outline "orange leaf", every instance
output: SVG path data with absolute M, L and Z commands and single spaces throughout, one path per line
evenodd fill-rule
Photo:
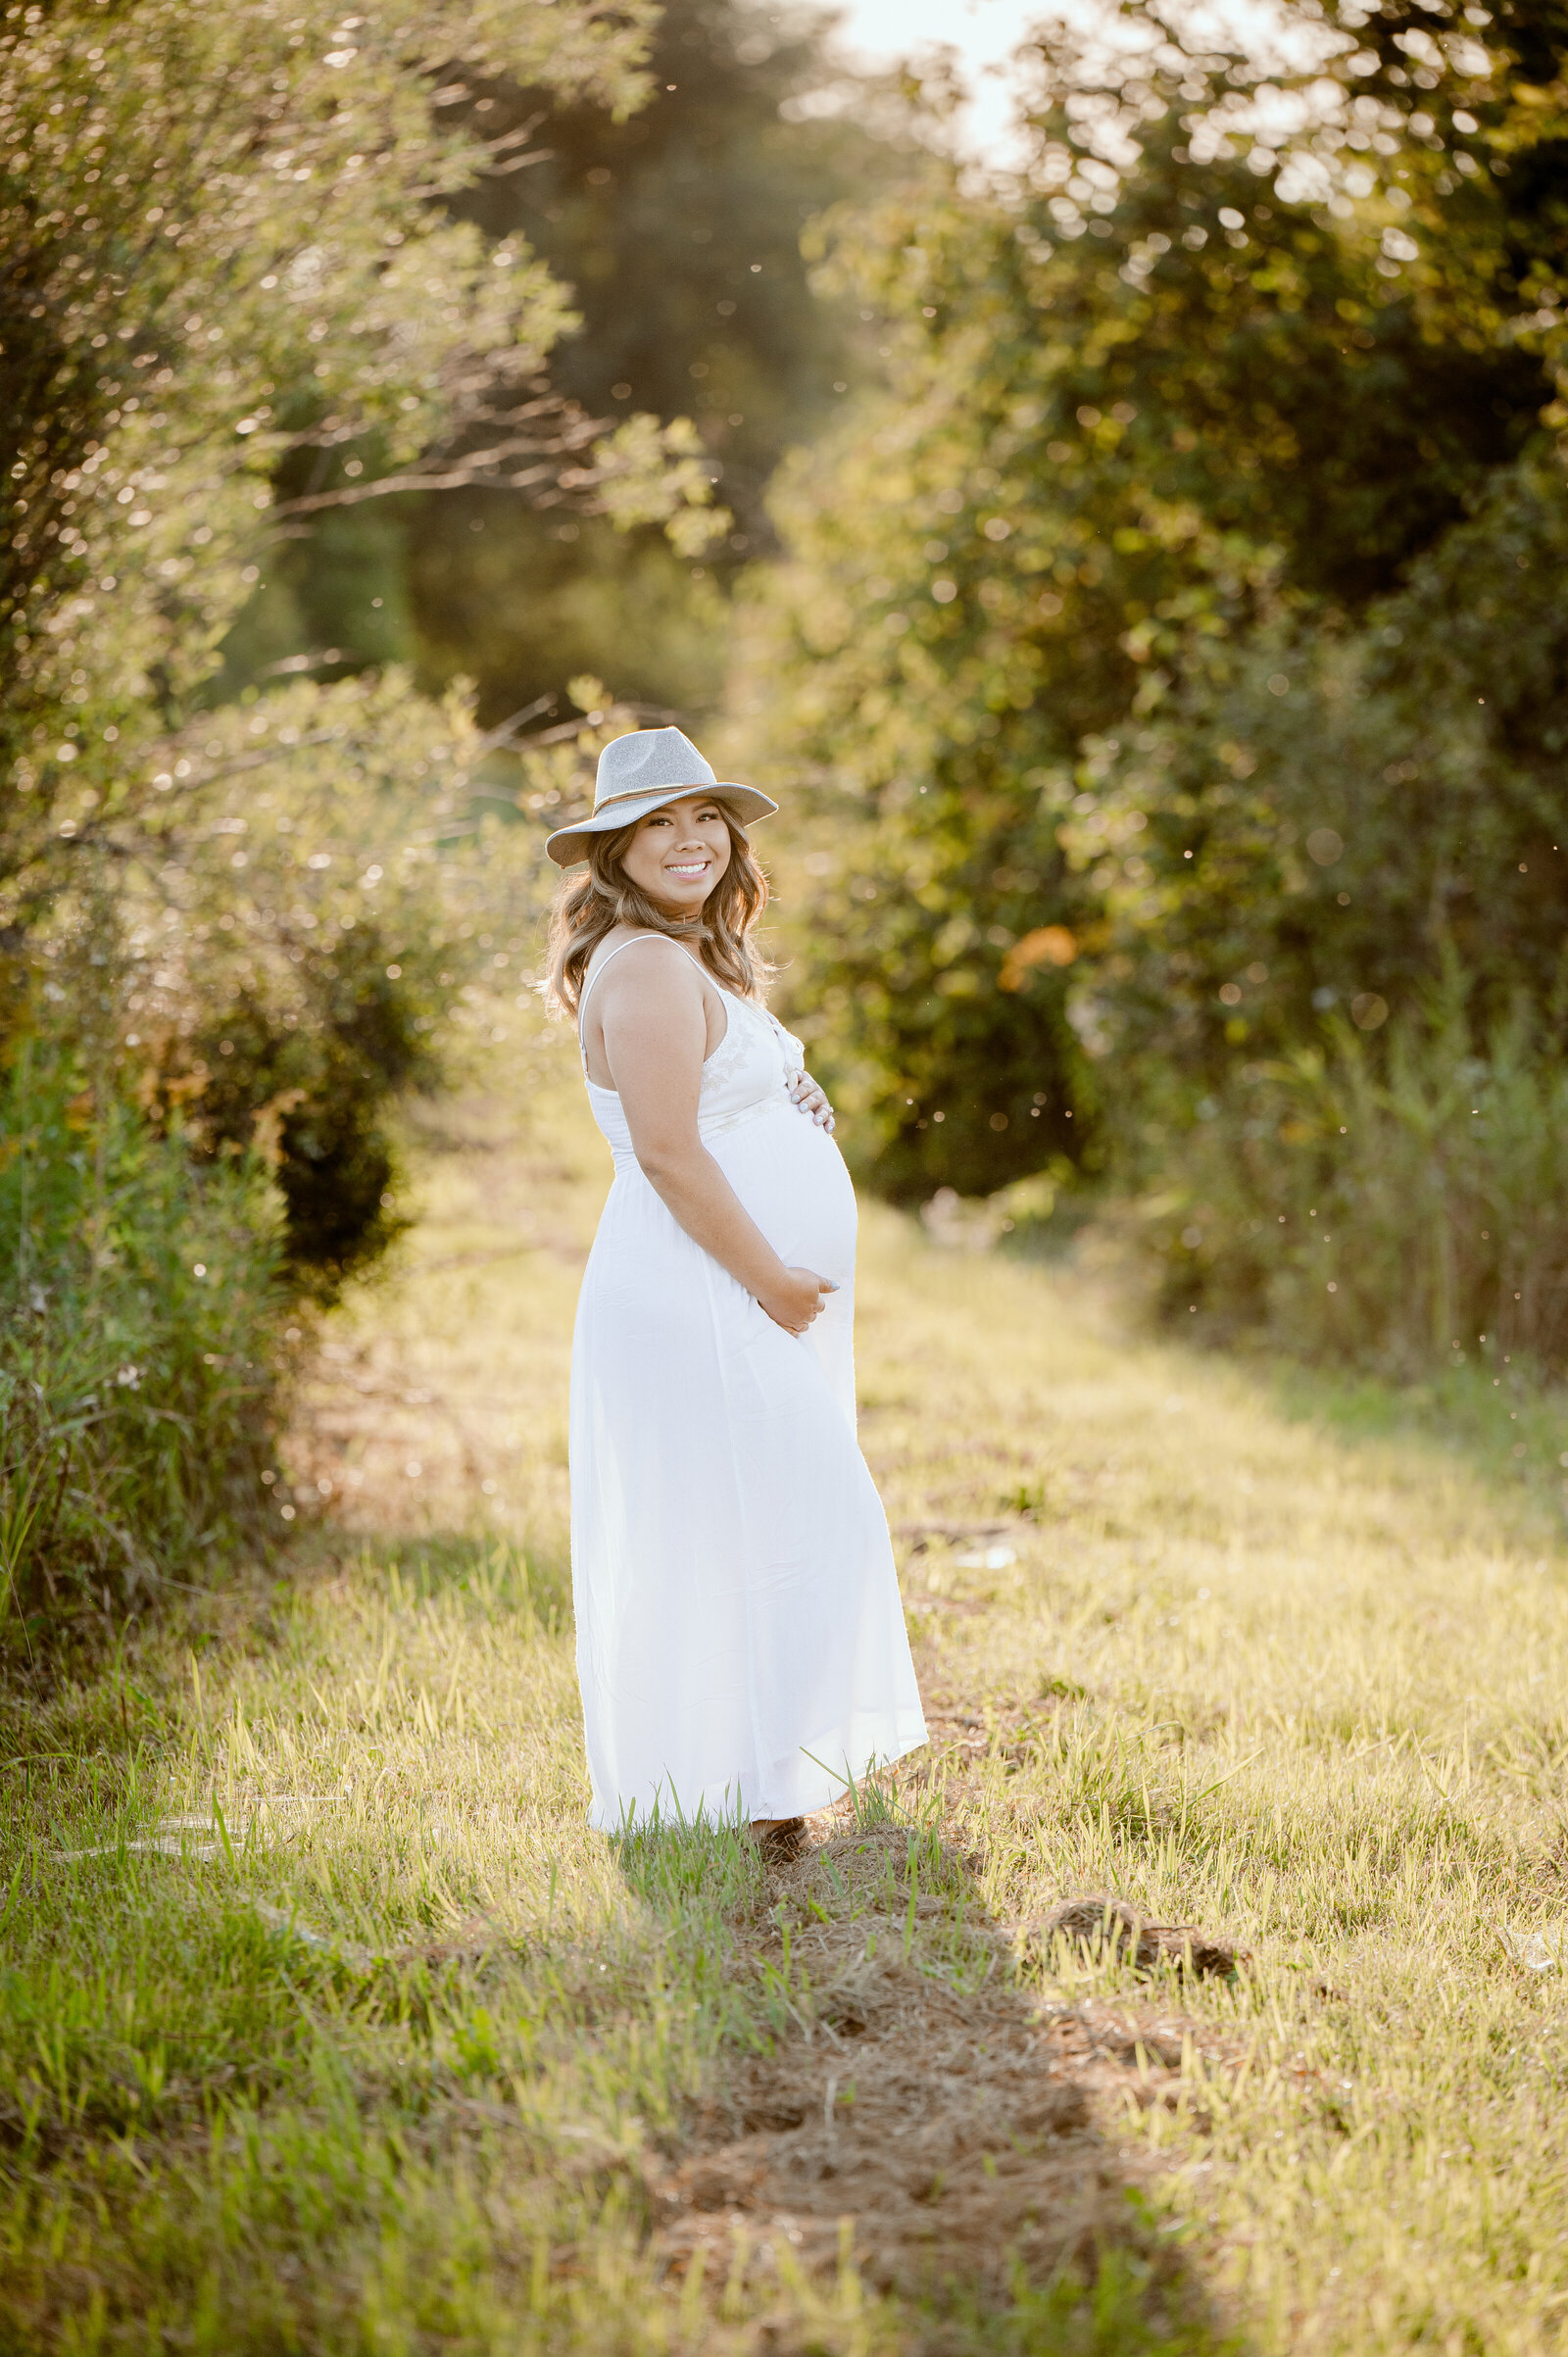
M 999 988 L 1010 992 L 1018 990 L 1028 972 L 1046 963 L 1059 968 L 1072 964 L 1078 954 L 1078 945 L 1072 933 L 1064 925 L 1050 925 L 1029 931 L 1008 949 L 999 975 Z

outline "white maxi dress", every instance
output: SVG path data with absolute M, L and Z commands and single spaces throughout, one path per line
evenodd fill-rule
M 635 1823 L 789 1817 L 822 1808 L 872 1766 L 904 1756 L 926 1739 L 884 1512 L 856 1437 L 852 1301 L 858 1209 L 838 1146 L 787 1094 L 804 1060 L 802 1046 L 760 1007 L 722 990 L 728 1029 L 702 1068 L 698 1133 L 780 1259 L 834 1279 L 839 1287 L 803 1338 L 792 1337 L 679 1225 L 640 1168 L 616 1092 L 586 1080 L 593 1112 L 613 1153 L 615 1172 L 585 1272 L 573 1339 L 569 1437 L 573 1589 L 593 1826 L 613 1831 Z M 674 942 L 644 955 L 687 955 Z

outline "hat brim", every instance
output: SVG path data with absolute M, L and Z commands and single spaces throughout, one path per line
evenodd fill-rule
M 721 782 L 712 786 L 684 784 L 658 790 L 619 804 L 554 833 L 546 839 L 545 850 L 555 863 L 564 867 L 587 857 L 593 838 L 633 825 L 666 804 L 708 793 L 724 805 L 743 826 L 776 812 L 779 805 L 758 789 L 731 782 Z

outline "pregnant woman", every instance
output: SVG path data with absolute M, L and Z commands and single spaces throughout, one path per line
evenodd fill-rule
M 614 1155 L 615 1173 L 584 1276 L 573 1344 L 570 1425 L 573 1590 L 594 1826 L 612 1830 L 662 1819 L 747 1821 L 768 1850 L 793 1855 L 805 1820 L 874 1764 L 895 1760 L 926 1740 L 884 1514 L 857 1442 L 853 1359 L 854 1194 L 822 1092 L 803 1069 L 803 1050 L 762 1006 L 753 932 L 768 895 L 743 827 L 778 807 L 756 789 L 724 783 L 677 728 L 626 734 L 602 752 L 592 817 L 550 837 L 549 855 L 564 867 L 587 858 L 587 875 L 563 880 L 553 910 L 550 980 L 556 1001 L 576 1017 L 591 1106 Z

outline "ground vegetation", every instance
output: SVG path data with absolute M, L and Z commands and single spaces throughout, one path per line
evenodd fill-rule
M 73 1638 L 167 1602 L 172 1591 L 264 1538 L 266 1471 L 277 1416 L 288 1301 L 279 1204 L 264 1158 L 254 1155 L 202 1165 L 175 1121 L 159 1131 L 121 1097 L 106 1096 L 104 1041 L 91 1033 L 71 1043 L 45 1029 L 23 1037 L 0 1085 L 0 1260 L 5 1348 L 0 1373 L 0 1669 L 21 1676 Z
M 1556 1422 L 1510 1368 L 1449 1372 L 1425 1409 L 1372 1382 L 1337 1386 L 1119 1335 L 1109 1301 L 1080 1276 L 931 1243 L 916 1220 L 871 1206 L 862 1243 L 861 1431 L 892 1519 L 933 1734 L 931 1750 L 818 1827 L 803 1864 L 767 1875 L 734 1837 L 682 1831 L 618 1846 L 587 1833 L 565 1587 L 564 1380 L 577 1277 L 608 1177 L 568 1038 L 527 1028 L 495 1050 L 495 1090 L 423 1114 L 407 1282 L 345 1301 L 300 1380 L 307 1409 L 269 1494 L 296 1532 L 330 1498 L 289 1576 L 243 1581 L 132 1633 L 100 1673 L 4 1700 L 0 2233 L 9 2339 L 21 2350 L 303 2345 L 722 2349 L 1351 2352 L 1551 2347 L 1563 2294 L 1561 1709 L 1565 1618 Z

